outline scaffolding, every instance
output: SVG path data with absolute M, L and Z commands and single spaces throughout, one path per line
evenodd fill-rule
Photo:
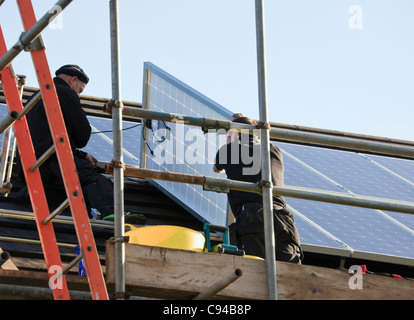
M 205 190 L 220 192 L 227 192 L 231 189 L 259 193 L 263 195 L 263 207 L 265 226 L 266 264 L 268 291 L 268 298 L 272 300 L 277 299 L 277 284 L 274 230 L 273 231 L 272 194 L 362 207 L 395 211 L 414 214 L 414 203 L 356 195 L 348 195 L 320 190 L 290 187 L 273 187 L 270 176 L 270 157 L 264 156 L 262 160 L 262 181 L 256 184 L 210 177 L 203 177 L 145 169 L 145 160 L 141 164 L 142 168 L 125 166 L 124 176 L 164 180 L 203 185 Z M 298 142 L 312 142 L 327 146 L 346 147 L 364 151 L 378 152 L 393 155 L 414 157 L 414 148 L 407 146 L 367 141 L 351 138 L 326 136 L 322 134 L 295 132 L 287 130 L 271 128 L 268 121 L 267 110 L 265 47 L 263 8 L 263 0 L 255 0 L 256 26 L 257 60 L 259 104 L 259 125 L 255 126 L 214 119 L 198 118 L 177 114 L 166 113 L 126 107 L 122 111 L 124 115 L 140 118 L 182 123 L 201 127 L 205 131 L 210 128 L 215 129 L 221 128 L 227 130 L 233 129 L 240 130 L 244 129 L 248 130 L 261 129 L 261 151 L 265 156 L 269 154 L 270 137 L 275 138 L 281 138 Z M 111 163 L 106 166 L 107 174 L 119 169 Z M 118 63 L 113 61 L 113 74 L 117 73 Z M 111 27 L 113 36 L 117 34 L 112 30 L 118 27 L 115 23 Z M 119 106 L 121 102 L 115 99 L 114 105 Z M 121 274 L 117 274 L 116 279 L 121 278 Z M 115 149 L 122 146 L 114 146 Z M 118 40 L 113 38 L 113 42 Z
M 414 158 L 414 147 L 394 143 L 368 141 L 351 137 L 330 136 L 319 133 L 304 132 L 273 128 L 269 125 L 267 110 L 265 45 L 263 11 L 263 0 L 255 0 L 257 59 L 259 105 L 259 121 L 257 126 L 250 125 L 214 119 L 191 117 L 179 114 L 166 113 L 127 107 L 123 106 L 121 98 L 120 53 L 118 15 L 118 0 L 110 0 L 111 59 L 112 71 L 112 116 L 114 137 L 113 150 L 113 162 L 106 164 L 106 172 L 113 175 L 114 181 L 115 223 L 114 231 L 115 253 L 115 295 L 120 298 L 125 297 L 125 268 L 124 205 L 123 190 L 124 176 L 164 180 L 202 185 L 205 190 L 217 192 L 229 192 L 229 190 L 237 190 L 258 193 L 262 195 L 265 221 L 266 263 L 268 294 L 269 300 L 278 299 L 275 251 L 275 242 L 273 226 L 273 207 L 272 196 L 277 195 L 367 208 L 388 210 L 410 214 L 414 214 L 414 203 L 410 202 L 356 195 L 349 195 L 321 190 L 286 186 L 278 187 L 271 185 L 270 156 L 262 156 L 262 181 L 255 183 L 251 183 L 211 177 L 203 177 L 170 172 L 164 172 L 146 169 L 141 163 L 141 167 L 124 166 L 122 148 L 122 119 L 124 115 L 140 119 L 151 119 L 182 123 L 201 127 L 205 131 L 209 129 L 242 130 L 249 130 L 260 129 L 261 135 L 261 152 L 265 155 L 269 155 L 270 138 L 279 138 L 294 142 L 316 143 L 329 147 L 341 147 L 352 148 L 360 151 L 377 152 L 384 154 Z M 49 13 L 36 23 L 34 27 L 21 36 L 18 43 L 0 59 L 0 70 L 2 70 L 25 48 L 33 44 L 53 16 Z M 17 119 L 15 114 L 11 114 L 0 124 L 0 128 L 6 128 Z M 63 9 L 72 1 L 68 0 L 61 0 L 55 4 Z

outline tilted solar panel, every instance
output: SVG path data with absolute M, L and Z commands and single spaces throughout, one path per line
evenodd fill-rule
M 146 157 L 146 168 L 150 169 L 203 176 L 218 176 L 213 170 L 214 159 L 218 149 L 224 142 L 224 136 L 217 136 L 216 131 L 204 134 L 200 127 L 191 126 L 180 123 L 163 123 L 159 121 L 151 121 L 151 127 L 148 131 L 147 146 L 144 150 L 142 157 Z M 231 119 L 232 113 L 174 77 L 150 63 L 144 63 L 144 73 L 147 77 L 144 82 L 144 107 L 150 110 L 177 114 L 189 116 L 222 119 L 227 120 Z M 223 226 L 227 224 L 228 205 L 226 194 L 205 191 L 202 186 L 157 180 L 151 182 L 158 187 L 188 210 L 201 221 Z

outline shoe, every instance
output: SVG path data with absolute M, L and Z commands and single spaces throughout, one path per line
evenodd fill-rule
M 142 225 L 146 223 L 147 219 L 143 214 L 137 213 L 126 212 L 124 215 L 125 223 L 136 224 L 140 224 Z M 106 221 L 114 221 L 114 214 L 111 214 L 106 216 L 101 220 Z

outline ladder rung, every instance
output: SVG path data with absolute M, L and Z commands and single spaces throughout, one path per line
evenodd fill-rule
M 67 198 L 62 204 L 51 213 L 48 217 L 44 219 L 42 223 L 45 225 L 48 223 L 58 215 L 63 212 L 63 210 L 67 208 L 69 204 L 69 200 Z
M 35 163 L 31 166 L 29 170 L 32 172 L 33 172 L 42 164 L 55 152 L 55 147 L 53 144 Z
M 28 102 L 24 108 L 18 115 L 18 119 L 20 119 L 29 112 L 32 108 L 41 98 L 41 91 L 37 92 L 35 96 Z
M 60 278 L 62 276 L 67 273 L 67 272 L 84 258 L 84 254 L 82 253 L 79 255 L 67 265 L 66 266 L 66 267 L 61 270 L 63 271 L 61 271 L 56 274 L 56 279 Z

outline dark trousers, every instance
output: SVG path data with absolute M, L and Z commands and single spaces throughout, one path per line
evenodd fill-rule
M 235 223 L 230 229 L 232 234 L 231 240 L 232 244 L 237 245 L 240 249 L 244 250 L 246 255 L 251 255 L 265 258 L 265 248 L 264 225 L 263 208 L 261 203 L 246 204 L 244 209 L 238 216 Z M 303 257 L 303 253 L 300 247 L 300 238 L 296 227 L 294 223 L 294 219 L 292 213 L 286 209 L 276 210 L 274 208 L 273 213 L 275 240 L 275 248 L 276 260 L 300 264 Z
M 86 204 L 92 208 L 96 208 L 101 214 L 101 218 L 113 213 L 113 189 L 112 182 L 104 176 L 99 173 L 96 169 L 91 166 L 88 160 L 79 158 L 74 155 L 74 160 L 82 190 L 86 203 Z M 44 184 L 63 184 L 61 172 L 57 159 L 50 159 L 40 167 L 42 178 Z

